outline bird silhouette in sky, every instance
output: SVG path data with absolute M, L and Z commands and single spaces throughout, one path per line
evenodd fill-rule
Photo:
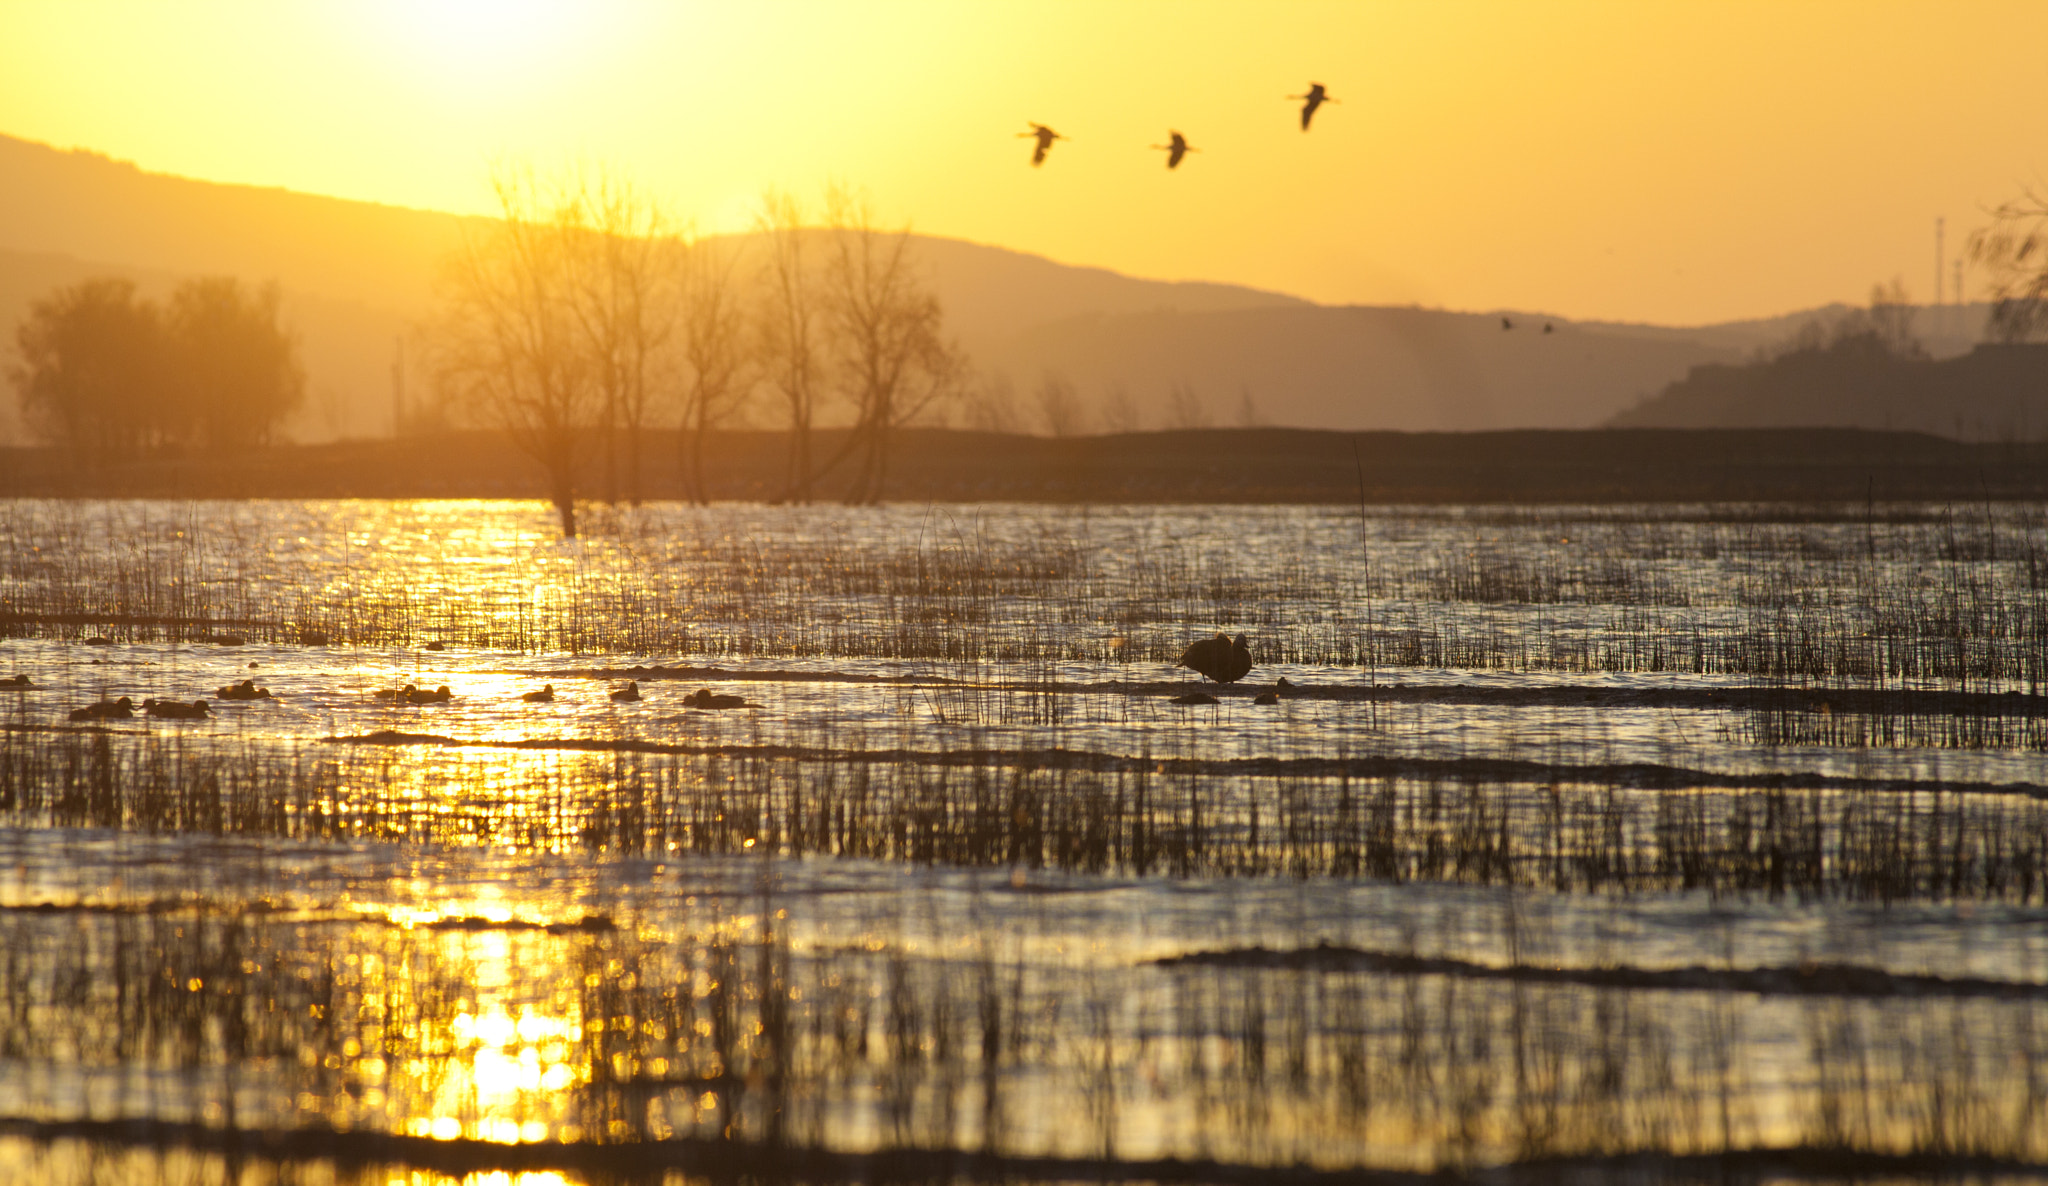
M 1167 165 L 1169 169 L 1177 168 L 1187 153 L 1201 151 L 1189 145 L 1183 135 L 1176 130 L 1170 130 L 1169 144 L 1149 146 L 1155 149 L 1166 150 L 1169 154 Z
M 1039 123 L 1030 122 L 1031 131 L 1017 134 L 1019 138 L 1034 138 L 1037 142 L 1030 162 L 1034 167 L 1042 165 L 1051 146 L 1054 141 L 1066 138 L 1047 126 Z
M 1318 108 L 1325 103 L 1336 103 L 1340 101 L 1328 95 L 1323 84 L 1312 82 L 1308 91 L 1303 94 L 1285 96 L 1291 100 L 1305 100 L 1300 116 L 1301 130 L 1305 132 L 1309 130 L 1311 121 Z

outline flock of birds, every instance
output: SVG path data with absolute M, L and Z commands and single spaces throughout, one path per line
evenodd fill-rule
M 1304 94 L 1284 96 L 1289 100 L 1301 100 L 1300 127 L 1303 132 L 1308 131 L 1315 113 L 1323 104 L 1341 102 L 1328 94 L 1324 84 L 1312 82 Z M 1030 131 L 1018 133 L 1018 137 L 1036 140 L 1030 163 L 1035 167 L 1043 165 L 1054 141 L 1069 139 L 1045 124 L 1029 122 Z M 1168 169 L 1177 168 L 1189 153 L 1202 151 L 1189 143 L 1180 131 L 1170 129 L 1167 143 L 1148 146 L 1168 153 L 1166 164 Z
M 207 700 L 146 699 L 138 705 L 130 696 L 104 699 L 70 711 L 69 718 L 74 721 L 125 720 L 140 715 L 169 719 L 191 720 L 204 719 L 211 715 Z M 369 694 L 374 699 L 401 706 L 421 706 L 454 702 L 455 696 L 447 684 L 426 690 L 408 682 L 400 687 L 374 690 Z M 738 695 L 716 693 L 706 687 L 683 697 L 685 707 L 718 710 L 759 706 Z M 269 689 L 257 686 L 252 678 L 217 689 L 214 699 L 224 701 L 250 701 L 275 699 Z M 631 681 L 607 693 L 610 702 L 635 704 L 643 699 L 637 681 Z M 527 703 L 553 703 L 556 695 L 551 683 L 523 694 L 519 698 Z M 0 689 L 31 690 L 36 687 L 25 674 L 0 679 Z

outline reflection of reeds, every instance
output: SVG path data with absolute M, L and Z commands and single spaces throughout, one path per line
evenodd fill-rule
M 141 735 L 0 733 L 0 814 L 18 823 L 301 837 L 346 837 L 628 854 L 749 853 L 859 857 L 928 865 L 1049 867 L 1077 871 L 1192 876 L 1370 877 L 1379 880 L 1537 886 L 1592 892 L 1680 890 L 1804 897 L 2048 900 L 2048 802 L 2024 793 L 1726 786 L 1711 790 L 1492 779 L 1447 768 L 1441 775 L 1262 774 L 1197 763 L 1035 764 L 1010 756 L 789 753 L 766 747 L 707 753 L 570 753 L 511 768 L 491 754 L 401 763 L 381 747 L 302 749 Z
M 1078 1166 L 1171 1156 L 1237 1165 L 1432 1168 L 1647 1152 L 1679 1156 L 1780 1145 L 1862 1154 L 2048 1159 L 2048 1098 L 2034 1082 L 2042 1008 L 2039 1000 L 1812 996 L 1781 1004 L 1710 991 L 1643 991 L 1444 975 L 1187 964 L 1108 971 L 914 955 L 887 940 L 836 950 L 792 950 L 761 898 L 757 925 L 638 917 L 619 930 L 473 934 L 364 921 L 241 920 L 192 908 L 138 915 L 0 914 L 0 1052 L 15 1070 L 0 1091 L 13 1118 L 78 1116 L 72 1083 L 96 1082 L 97 1118 L 483 1138 L 539 1133 L 586 1147 L 708 1141 L 749 1150 L 762 1170 L 811 1149 L 983 1150 L 999 1157 L 1072 1157 Z M 1771 1058 L 1755 1062 L 1737 1034 L 1774 1043 Z M 530 1057 L 534 1078 L 496 1077 Z

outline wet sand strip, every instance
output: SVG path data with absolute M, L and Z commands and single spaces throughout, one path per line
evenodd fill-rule
M 676 1171 L 724 1180 L 759 1177 L 818 1182 L 915 1181 L 1236 1184 L 1425 1186 L 1464 1182 L 1482 1186 L 1530 1181 L 1711 1181 L 1727 1183 L 1883 1177 L 1922 1178 L 1933 1175 L 2038 1179 L 2048 1174 L 2048 1163 L 1965 1153 L 1883 1153 L 1820 1145 L 1744 1148 L 1698 1155 L 1645 1152 L 1539 1158 L 1491 1166 L 1423 1172 L 1360 1168 L 1324 1169 L 1298 1165 L 1256 1165 L 1176 1158 L 1133 1160 L 1020 1156 L 949 1150 L 901 1148 L 855 1153 L 736 1140 L 677 1138 L 608 1145 L 550 1142 L 516 1144 L 315 1128 L 254 1130 L 147 1120 L 42 1120 L 0 1117 L 0 1134 L 46 1144 L 72 1140 L 108 1147 L 264 1158 L 292 1165 L 324 1160 L 340 1168 L 402 1166 L 456 1176 L 490 1172 L 559 1172 L 599 1178 Z
M 1726 992 L 1762 995 L 1873 998 L 1914 997 L 1983 998 L 2006 1000 L 2048 1000 L 2048 984 L 1920 974 L 1900 974 L 1860 965 L 1820 962 L 1778 967 L 1720 969 L 1697 965 L 1668 969 L 1644 969 L 1629 967 L 1570 968 L 1523 964 L 1500 966 L 1455 959 L 1373 951 L 1325 943 L 1312 948 L 1275 950 L 1260 946 L 1199 952 L 1151 961 L 1151 965 L 1367 972 L 1398 976 L 1438 975 L 1461 979 L 1645 990 Z
M 2048 799 L 2048 786 L 2025 782 L 2003 783 L 1824 775 L 1805 771 L 1740 773 L 1708 771 L 1648 763 L 1570 764 L 1514 759 L 1388 757 L 1269 759 L 1213 759 L 1152 758 L 1063 749 L 930 751 L 906 749 L 860 750 L 791 745 L 695 745 L 626 739 L 536 738 L 494 742 L 467 741 L 446 735 L 381 730 L 368 734 L 323 736 L 323 743 L 360 746 L 421 746 L 716 756 L 725 758 L 929 766 L 1067 769 L 1098 773 L 1147 773 L 1159 775 L 1440 780 L 1503 783 L 1595 785 L 1647 790 L 1802 790 L 1992 794 Z

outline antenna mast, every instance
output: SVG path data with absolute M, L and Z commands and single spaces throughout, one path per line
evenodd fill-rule
M 1935 222 L 1935 260 L 1933 298 L 1930 305 L 1937 306 L 1943 303 L 1942 298 L 1945 277 L 1944 258 L 1944 218 L 1938 216 Z

